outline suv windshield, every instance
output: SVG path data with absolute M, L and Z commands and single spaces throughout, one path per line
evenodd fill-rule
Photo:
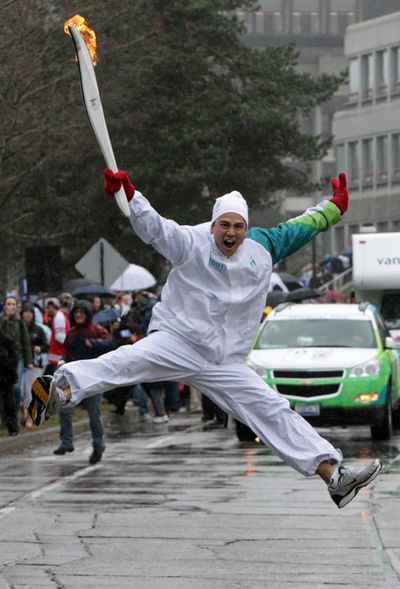
M 372 324 L 369 320 L 335 319 L 324 319 L 275 319 L 267 320 L 255 345 L 255 349 L 319 347 L 343 347 L 376 348 L 377 344 Z

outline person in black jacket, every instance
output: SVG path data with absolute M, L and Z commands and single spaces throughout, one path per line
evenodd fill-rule
M 31 401 L 31 386 L 34 380 L 43 373 L 45 365 L 44 356 L 48 349 L 47 339 L 44 331 L 41 326 L 36 323 L 35 318 L 35 308 L 32 303 L 27 302 L 22 305 L 21 316 L 23 321 L 27 327 L 30 339 L 33 362 L 33 368 L 25 372 L 22 385 L 21 412 L 22 417 L 21 420 L 22 425 L 29 428 L 34 424 L 28 413 L 28 408 Z
M 110 334 L 104 327 L 92 322 L 92 306 L 90 302 L 85 300 L 80 300 L 75 305 L 70 314 L 71 328 L 64 342 L 66 353 L 66 362 L 95 358 L 113 349 L 115 345 Z M 89 459 L 90 464 L 95 464 L 101 460 L 105 447 L 104 427 L 101 412 L 102 395 L 98 394 L 82 401 L 81 405 L 88 413 L 92 437 L 93 451 Z M 74 450 L 73 439 L 73 429 L 72 420 L 74 407 L 70 406 L 61 409 L 59 414 L 60 422 L 60 444 L 53 452 L 57 455 L 63 455 Z
M 14 391 L 14 385 L 17 379 L 17 372 L 18 356 L 15 343 L 13 339 L 3 331 L 0 326 L 0 389 L 3 405 L 3 417 L 10 436 L 14 436 L 18 434 L 19 430 L 17 415 L 17 406 Z

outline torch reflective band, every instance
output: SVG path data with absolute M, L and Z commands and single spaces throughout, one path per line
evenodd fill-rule
M 118 170 L 107 128 L 93 65 L 96 63 L 96 37 L 94 31 L 89 28 L 84 18 L 79 15 L 76 15 L 64 23 L 64 31 L 71 36 L 74 43 L 77 60 L 80 74 L 82 94 L 85 107 L 93 130 L 105 160 L 108 167 L 115 172 Z M 122 187 L 115 195 L 116 201 L 121 211 L 126 217 L 130 217 L 130 210 L 124 189 Z

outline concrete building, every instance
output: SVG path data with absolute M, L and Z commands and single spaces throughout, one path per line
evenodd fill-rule
M 337 169 L 344 169 L 348 175 L 352 200 L 350 211 L 341 224 L 332 232 L 333 246 L 337 250 L 351 245 L 351 234 L 359 231 L 360 224 L 374 224 L 378 232 L 400 231 L 400 11 L 351 26 L 347 30 L 345 38 L 345 53 L 349 66 L 349 80 L 347 101 L 343 109 L 335 114 L 333 125 L 337 165 Z
M 258 0 L 258 9 L 254 12 L 238 11 L 239 16 L 245 24 L 247 32 L 244 38 L 246 43 L 252 47 L 258 47 L 295 43 L 299 50 L 299 61 L 298 70 L 316 76 L 326 73 L 340 73 L 348 68 L 348 60 L 344 52 L 344 39 L 347 28 L 357 27 L 357 23 L 399 10 L 399 0 Z M 343 85 L 329 103 L 317 108 L 306 118 L 302 119 L 302 129 L 307 133 L 321 136 L 325 139 L 337 132 L 332 126 L 333 114 L 339 110 L 347 108 L 348 100 L 348 87 Z M 296 215 L 321 198 L 321 193 L 303 195 L 296 193 L 286 192 L 279 195 L 280 207 L 278 214 L 283 218 Z M 317 258 L 322 258 L 324 253 L 339 251 L 347 247 L 349 243 L 347 231 L 342 221 L 334 233 L 330 232 L 319 237 L 317 243 Z M 311 179 L 316 182 L 327 179 L 336 173 L 335 150 L 332 148 L 322 161 L 312 162 L 311 169 Z M 258 223 L 264 222 L 268 225 L 276 221 L 269 211 L 263 215 L 261 211 L 256 213 Z M 325 183 L 324 195 L 329 193 L 329 184 Z M 310 259 L 310 251 L 304 254 Z

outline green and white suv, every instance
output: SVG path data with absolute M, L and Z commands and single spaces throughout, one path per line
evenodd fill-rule
M 365 302 L 359 305 L 345 304 L 284 304 L 275 308 L 261 325 L 248 358 L 248 365 L 264 378 L 267 384 L 288 399 L 292 408 L 316 426 L 369 425 L 373 439 L 390 439 L 394 426 L 400 422 L 400 392 L 398 343 L 391 336 L 381 316 L 375 307 Z M 251 440 L 256 438 L 247 426 L 237 422 L 237 433 L 240 440 Z

